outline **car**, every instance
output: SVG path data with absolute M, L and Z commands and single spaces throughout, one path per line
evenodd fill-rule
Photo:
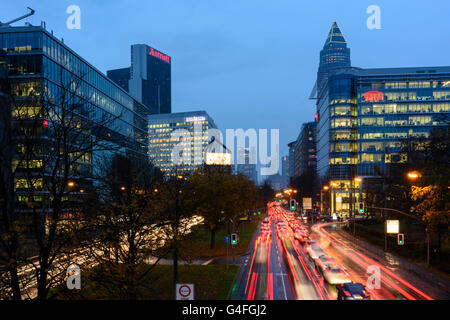
M 331 267 L 336 266 L 336 263 L 334 259 L 324 254 L 324 255 L 319 256 L 319 258 L 315 260 L 316 268 L 321 272 L 322 272 L 327 268 Z
M 314 260 L 314 259 L 318 259 L 321 255 L 325 254 L 320 246 L 316 244 L 312 244 L 307 247 L 307 249 L 306 249 L 310 257 Z
M 367 292 L 365 286 L 360 283 L 344 283 L 346 284 L 338 285 L 336 286 L 337 292 L 337 299 L 340 300 L 370 300 L 370 293 Z
M 265 240 L 268 238 L 270 239 L 271 235 L 271 231 L 269 230 L 262 230 L 261 233 L 261 237 L 264 241 Z
M 328 283 L 334 285 L 349 283 L 353 282 L 352 281 L 349 277 L 346 271 L 341 267 L 337 267 L 333 266 L 334 267 L 328 267 L 322 271 L 324 278 L 324 280 Z

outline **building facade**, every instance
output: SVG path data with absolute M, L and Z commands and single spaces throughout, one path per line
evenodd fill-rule
M 130 73 L 130 68 L 128 67 L 129 68 L 124 68 L 111 70 L 107 71 L 107 76 L 123 89 L 128 92 L 129 90 L 129 81 L 131 76 Z
M 247 148 L 238 148 L 237 152 L 238 154 L 238 163 L 236 166 L 236 173 L 238 174 L 242 174 L 246 176 L 250 179 L 251 179 L 256 185 L 258 180 L 257 175 L 256 162 L 255 164 L 251 163 L 250 159 L 256 159 L 256 151 L 253 147 L 252 151 Z
M 210 142 L 209 137 L 211 129 L 217 129 L 213 119 L 204 111 L 195 111 L 191 112 L 186 112 L 166 114 L 150 115 L 149 120 L 148 134 L 149 136 L 149 157 L 151 162 L 156 166 L 160 168 L 165 175 L 188 175 L 204 164 L 205 160 L 205 151 Z
M 298 177 L 307 172 L 307 171 L 316 172 L 316 122 L 309 122 L 303 124 L 300 132 L 295 144 L 294 149 L 294 164 L 293 177 Z
M 145 44 L 136 44 L 131 46 L 131 67 L 111 70 L 107 72 L 108 76 L 121 87 L 130 92 L 131 95 L 140 102 L 149 107 L 151 114 L 171 113 L 171 58 L 157 50 Z
M 317 109 L 317 171 L 320 178 L 328 182 L 331 192 L 331 212 L 351 213 L 355 211 L 355 205 L 359 200 L 359 182 L 354 178 L 379 178 L 384 175 L 389 175 L 389 171 L 393 164 L 407 163 L 407 156 L 402 150 L 402 144 L 405 139 L 417 137 L 428 137 L 433 129 L 441 125 L 440 118 L 449 116 L 450 108 L 450 67 L 385 68 L 375 69 L 365 69 L 342 65 L 338 60 L 335 65 L 325 64 L 321 57 L 314 95 Z M 336 29 L 336 23 L 333 23 L 332 32 Z
M 8 120 L 2 119 L 11 123 L 13 148 L 17 147 L 18 152 L 14 152 L 11 159 L 16 170 L 14 190 L 19 202 L 27 200 L 21 194 L 26 194 L 29 183 L 25 176 L 30 169 L 37 178 L 35 186 L 39 193 L 34 200 L 40 206 L 46 194 L 46 182 L 54 172 L 49 172 L 52 163 L 46 150 L 54 147 L 52 131 L 61 125 L 60 115 L 66 114 L 76 125 L 71 134 L 79 134 L 79 143 L 96 140 L 101 141 L 110 146 L 110 150 L 98 150 L 94 148 L 79 158 L 70 170 L 70 179 L 88 179 L 94 175 L 99 159 L 116 154 L 132 158 L 146 159 L 148 148 L 147 128 L 149 109 L 134 99 L 129 94 L 46 30 L 43 26 L 10 27 L 0 27 L 0 64 L 4 70 L 2 81 L 7 84 L 10 97 L 7 104 L 2 104 L 0 112 L 12 115 Z M 37 148 L 32 159 L 27 159 L 27 167 L 21 170 L 23 163 L 18 160 L 24 147 L 22 133 L 33 130 L 30 134 Z M 93 130 L 98 125 L 106 126 L 101 132 Z M 110 119 L 110 121 L 100 123 L 103 119 Z M 43 163 L 50 164 L 43 168 Z
M 287 171 L 289 176 L 289 185 L 291 182 L 291 180 L 294 176 L 294 169 L 295 151 L 295 147 L 296 141 L 293 141 L 288 144 L 289 151 L 288 158 L 288 167 Z
M 282 167 L 281 173 L 283 182 L 283 187 L 286 188 L 288 187 L 290 182 L 289 171 L 289 157 L 287 156 L 283 156 L 281 161 Z

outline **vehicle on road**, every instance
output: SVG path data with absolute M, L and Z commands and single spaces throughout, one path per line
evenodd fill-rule
M 316 268 L 322 273 L 328 268 L 336 266 L 336 263 L 334 259 L 324 254 L 325 255 L 322 255 L 317 259 L 315 261 Z
M 341 267 L 329 267 L 325 269 L 324 269 L 322 273 L 323 273 L 324 279 L 327 283 L 334 285 L 340 284 L 351 283 L 352 281 L 349 277 L 346 271 Z
M 310 257 L 314 260 L 314 259 L 318 259 L 320 256 L 325 254 L 324 252 L 320 246 L 316 244 L 312 244 L 307 247 L 307 249 L 306 249 Z
M 370 300 L 370 295 L 366 290 L 364 286 L 360 283 L 347 283 L 340 285 L 336 286 L 337 292 L 337 299 L 340 300 Z

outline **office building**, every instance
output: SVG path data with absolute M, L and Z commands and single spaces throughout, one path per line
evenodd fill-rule
M 2 82 L 7 84 L 7 94 L 11 96 L 7 104 L 2 104 L 0 112 L 12 115 L 10 119 L 2 120 L 10 122 L 14 129 L 12 143 L 17 143 L 17 150 L 23 150 L 22 132 L 28 132 L 33 125 L 33 138 L 38 149 L 33 154 L 33 159 L 27 159 L 27 166 L 22 169 L 23 161 L 18 163 L 21 152 L 15 153 L 11 160 L 17 167 L 14 184 L 19 203 L 23 202 L 23 209 L 27 210 L 26 196 L 29 184 L 25 176 L 31 169 L 36 178 L 35 189 L 38 190 L 34 200 L 36 206 L 41 207 L 47 197 L 46 183 L 55 172 L 49 172 L 48 166 L 52 167 L 49 152 L 53 150 L 52 133 L 61 122 L 57 120 L 59 114 L 65 113 L 67 117 L 79 120 L 76 127 L 79 141 L 106 141 L 112 150 L 97 150 L 95 147 L 78 159 L 77 164 L 72 167 L 69 178 L 75 180 L 89 180 L 95 173 L 100 159 L 118 154 L 131 158 L 146 159 L 148 148 L 147 128 L 149 109 L 137 101 L 128 93 L 45 29 L 45 25 L 37 26 L 14 27 L 8 26 L 0 27 L 0 66 L 3 70 Z M 103 126 L 100 133 L 95 123 Z M 106 122 L 102 119 L 112 119 Z M 34 124 L 37 120 L 36 129 Z
M 307 172 L 307 171 L 314 172 L 316 171 L 316 122 L 309 122 L 303 124 L 300 132 L 295 144 L 294 149 L 294 164 L 293 177 L 298 177 Z
M 124 68 L 112 70 L 107 71 L 107 76 L 123 89 L 128 92 L 129 90 L 130 70 L 129 66 L 128 68 Z
M 242 174 L 246 176 L 250 179 L 257 185 L 257 180 L 256 159 L 257 155 L 256 154 L 256 149 L 249 150 L 248 148 L 238 148 L 237 152 L 238 162 L 236 168 L 236 174 Z M 250 163 L 254 161 L 256 163 Z
M 161 169 L 164 174 L 169 175 L 188 175 L 194 171 L 205 163 L 205 151 L 210 142 L 209 138 L 210 130 L 217 128 L 212 118 L 204 111 L 193 111 L 176 113 L 151 115 L 149 118 L 149 126 L 148 130 L 149 140 L 149 157 L 152 163 Z
M 294 176 L 294 169 L 295 151 L 295 147 L 296 141 L 293 141 L 288 144 L 289 151 L 288 158 L 289 163 L 287 173 L 288 171 L 289 179 L 289 185 L 291 182 L 291 180 Z
M 157 50 L 145 44 L 136 44 L 131 46 L 131 66 L 128 68 L 114 69 L 107 72 L 108 77 L 131 94 L 136 99 L 148 107 L 151 114 L 171 113 L 171 58 Z
M 283 156 L 282 159 L 282 171 L 281 176 L 282 174 L 283 187 L 286 188 L 288 187 L 290 182 L 289 171 L 289 157 L 287 156 Z
M 402 141 L 409 138 L 420 137 L 428 137 L 433 129 L 441 125 L 440 118 L 450 116 L 450 67 L 385 68 L 373 69 L 356 68 L 349 65 L 350 57 L 328 61 L 324 61 L 321 54 L 318 76 L 311 97 L 316 100 L 317 114 L 317 171 L 320 177 L 328 182 L 330 187 L 332 212 L 354 213 L 354 204 L 359 201 L 359 182 L 355 181 L 355 177 L 375 178 L 390 174 L 390 170 L 395 166 L 407 162 L 407 155 L 402 150 Z M 323 50 L 339 54 L 346 51 L 340 35 L 339 45 L 332 46 L 328 38 Z M 333 24 L 331 33 L 335 34 L 337 23 Z

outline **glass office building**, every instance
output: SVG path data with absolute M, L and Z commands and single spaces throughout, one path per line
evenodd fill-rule
M 149 156 L 150 160 L 155 166 L 159 167 L 164 174 L 169 175 L 188 175 L 204 164 L 206 147 L 210 144 L 209 135 L 211 129 L 217 129 L 213 119 L 204 111 L 194 111 L 192 112 L 185 112 L 166 114 L 150 115 L 148 132 L 149 138 Z M 179 157 L 184 163 L 176 163 L 173 156 Z
M 300 132 L 295 144 L 294 151 L 294 170 L 293 177 L 298 177 L 305 173 L 308 171 L 316 172 L 316 122 L 309 122 L 303 124 Z
M 58 105 L 61 98 L 64 94 L 73 96 L 71 102 L 78 117 L 99 123 L 99 119 L 113 119 L 108 124 L 105 138 L 115 150 L 114 152 L 130 157 L 146 159 L 148 148 L 148 139 L 147 130 L 149 109 L 134 99 L 129 94 L 46 30 L 44 26 L 8 27 L 0 27 L 0 64 L 6 71 L 4 78 L 7 77 L 10 84 L 10 95 L 17 101 L 33 98 L 38 103 L 45 97 Z M 107 152 L 99 152 L 84 156 L 78 163 L 78 172 L 85 176 L 91 176 L 95 168 L 96 160 Z M 12 112 L 12 121 L 18 125 L 24 124 L 18 120 L 13 106 L 2 105 L 2 112 Z M 35 117 L 36 115 L 37 105 L 31 104 L 20 112 Z M 45 132 L 48 122 L 43 119 L 43 127 L 39 135 L 44 139 L 48 139 Z M 43 162 L 36 158 L 34 168 L 38 171 Z M 24 186 L 20 181 L 16 181 L 16 187 L 18 191 Z M 53 110 L 61 110 L 61 105 Z M 93 131 L 89 134 L 95 135 Z
M 440 118 L 450 116 L 450 67 L 387 68 L 373 69 L 365 69 L 348 66 L 337 66 L 333 68 L 329 68 L 321 86 L 315 86 L 314 98 L 316 99 L 317 115 L 317 170 L 320 177 L 328 181 L 330 187 L 332 212 L 353 213 L 356 204 L 359 200 L 359 182 L 355 181 L 355 177 L 369 178 L 379 178 L 383 175 L 389 175 L 393 165 L 407 162 L 407 155 L 402 152 L 402 140 L 414 137 L 428 137 L 433 129 L 441 125 Z
M 136 44 L 131 46 L 131 67 L 112 70 L 107 71 L 107 75 L 115 82 L 127 91 L 140 102 L 148 106 L 151 114 L 171 113 L 171 57 L 145 44 Z

